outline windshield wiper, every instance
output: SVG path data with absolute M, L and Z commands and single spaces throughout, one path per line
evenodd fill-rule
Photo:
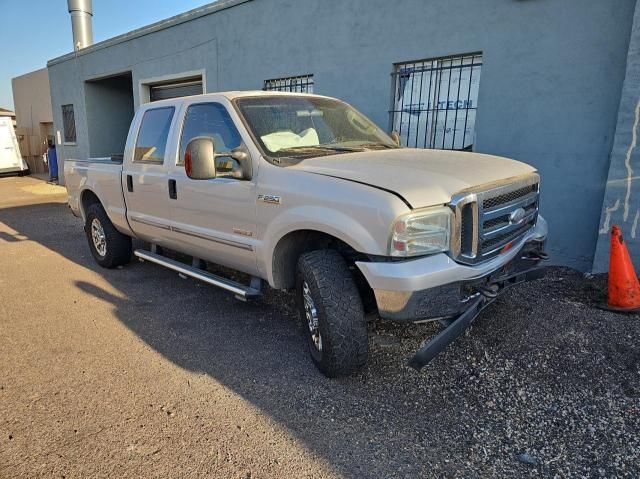
M 386 149 L 396 149 L 397 147 L 385 143 L 379 142 L 366 142 L 368 143 L 364 143 L 360 146 L 363 148 L 369 148 L 382 147 Z
M 320 150 L 326 150 L 338 152 L 360 152 L 365 151 L 363 147 L 334 146 L 334 145 L 316 145 L 312 146 L 305 146 L 285 148 L 280 149 L 279 151 L 300 151 L 311 150 L 315 151 Z
M 364 148 L 360 146 L 357 147 L 343 146 L 321 145 L 322 148 L 328 149 L 333 151 L 350 152 L 360 152 L 364 151 Z

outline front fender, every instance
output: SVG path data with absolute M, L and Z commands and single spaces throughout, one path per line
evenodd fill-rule
M 287 209 L 274 218 L 268 225 L 263 234 L 263 240 L 257 248 L 257 257 L 262 259 L 259 269 L 265 274 L 269 283 L 273 285 L 273 269 L 272 260 L 277 246 L 281 239 L 291 233 L 298 231 L 315 231 L 327 234 L 344 242 L 356 251 L 374 255 L 383 255 L 387 253 L 386 248 L 388 238 L 390 223 L 386 226 L 383 236 L 379 236 L 380 228 L 368 228 L 356 219 L 344 213 L 331 208 L 320 206 L 301 206 Z
M 271 165 L 265 162 L 265 168 L 261 167 L 256 208 L 257 237 L 256 254 L 258 271 L 273 285 L 273 256 L 277 246 L 283 237 L 295 231 L 315 231 L 329 235 L 347 244 L 356 251 L 371 255 L 386 255 L 388 246 L 391 225 L 398 216 L 407 212 L 408 206 L 399 198 L 390 192 L 356 182 Z M 263 202 L 260 195 L 277 197 L 276 202 Z

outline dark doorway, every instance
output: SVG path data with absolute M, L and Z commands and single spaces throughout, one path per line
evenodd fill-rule
M 132 75 L 130 71 L 120 74 L 96 80 L 85 81 L 85 95 L 87 122 L 90 152 L 90 157 L 106 157 L 123 154 L 130 124 L 134 114 L 134 105 Z

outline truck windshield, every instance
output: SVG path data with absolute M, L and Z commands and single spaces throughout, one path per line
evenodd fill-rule
M 346 103 L 336 100 L 306 96 L 282 95 L 284 96 L 250 97 L 238 99 L 236 103 L 248 126 L 266 156 L 276 160 L 294 163 L 306 158 L 349 152 L 357 152 L 372 149 L 392 149 L 397 147 L 391 138 L 370 120 Z

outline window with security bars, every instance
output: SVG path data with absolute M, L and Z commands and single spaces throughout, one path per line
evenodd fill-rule
M 66 105 L 62 105 L 62 117 L 63 121 L 64 143 L 76 143 L 76 128 L 74 112 L 74 108 L 72 104 L 68 104 Z
M 266 91 L 278 91 L 304 93 L 313 93 L 314 87 L 314 79 L 312 74 L 304 75 L 275 79 L 265 80 L 263 90 Z
M 396 64 L 393 73 L 394 98 L 390 115 L 390 127 L 399 133 L 403 145 L 409 147 L 472 151 L 473 146 L 479 87 L 482 65 L 482 52 L 455 56 L 430 59 Z

